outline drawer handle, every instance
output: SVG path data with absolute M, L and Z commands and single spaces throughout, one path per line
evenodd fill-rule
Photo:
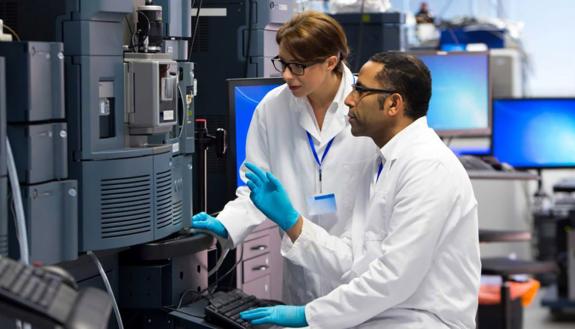
M 254 267 L 253 266 L 252 271 L 265 271 L 270 267 L 267 265 L 261 265 L 263 266 Z
M 254 246 L 250 248 L 251 250 L 256 251 L 262 251 L 267 249 L 267 245 L 256 245 L 258 246 Z

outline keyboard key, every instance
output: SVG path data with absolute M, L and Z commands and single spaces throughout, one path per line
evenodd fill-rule
M 32 295 L 31 298 L 32 303 L 37 304 L 39 303 L 40 299 L 43 295 L 46 290 L 47 286 L 45 283 L 40 281 L 37 285 L 35 290 Z
M 40 305 L 45 308 L 47 308 L 49 305 L 50 301 L 52 301 L 56 293 L 56 289 L 52 286 L 48 286 L 46 292 L 43 297 L 40 301 Z
M 0 280 L 0 286 L 6 289 L 8 291 L 11 286 L 13 281 L 16 279 L 19 272 L 22 268 L 20 267 L 15 266 L 11 266 L 2 277 Z
M 4 259 L 0 259 L 0 275 L 2 275 L 4 271 L 8 268 L 8 264 L 10 263 Z
M 31 301 L 31 296 L 39 282 L 39 281 L 36 277 L 32 277 L 31 279 L 27 281 L 27 283 L 20 293 L 20 296 L 26 299 Z
M 218 310 L 220 310 L 220 312 L 225 313 L 230 311 L 239 306 L 243 304 L 243 301 L 241 300 L 237 300 L 233 302 L 229 304 L 228 304 Z
M 21 290 L 25 287 L 24 286 L 29 280 L 32 274 L 33 270 L 30 268 L 24 268 L 22 272 L 18 275 L 18 277 L 13 284 L 10 290 L 14 293 L 16 294 L 20 294 Z
M 226 316 L 231 316 L 235 314 L 237 314 L 243 311 L 254 307 L 257 306 L 255 302 L 255 296 L 254 299 L 250 299 L 242 300 L 242 303 L 236 307 L 226 312 L 225 313 Z

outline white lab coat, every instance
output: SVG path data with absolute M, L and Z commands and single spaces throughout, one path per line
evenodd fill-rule
M 325 117 L 322 130 L 319 130 L 313 111 L 307 98 L 296 98 L 285 84 L 269 92 L 259 104 L 252 119 L 246 140 L 246 160 L 266 170 L 270 171 L 281 181 L 291 200 L 295 209 L 334 236 L 342 236 L 345 232 L 350 233 L 350 229 L 346 227 L 351 217 L 355 195 L 359 185 L 356 181 L 360 176 L 357 168 L 366 161 L 375 157 L 380 151 L 370 138 L 356 138 L 352 136 L 347 118 L 348 109 L 343 100 L 350 91 L 354 79 L 349 69 L 345 68 L 342 80 L 334 100 Z M 304 304 L 329 292 L 339 285 L 339 281 L 331 282 L 288 261 L 284 263 L 283 298 L 286 303 L 295 304 Z M 248 234 L 266 218 L 252 203 L 246 186 L 237 189 L 237 198 L 227 204 L 218 217 L 226 228 L 234 245 L 241 243 Z M 306 131 L 312 135 L 316 150 L 320 159 L 330 139 L 336 137 L 322 165 L 322 192 L 336 194 L 337 214 L 310 216 L 305 199 L 320 192 L 318 166 L 309 145 Z M 241 166 L 241 177 L 245 180 L 245 166 Z
M 329 294 L 306 305 L 306 317 L 311 328 L 346 328 L 350 327 L 373 328 L 475 328 L 475 316 L 477 308 L 480 274 L 477 216 L 477 204 L 467 173 L 454 155 L 427 125 L 426 117 L 417 120 L 398 134 L 380 150 L 385 163 L 380 178 L 375 181 L 376 163 L 366 166 L 366 186 L 372 186 L 361 192 L 369 194 L 363 206 L 360 196 L 354 217 L 351 240 L 333 236 L 305 218 L 301 234 L 295 243 L 284 239 L 282 246 L 283 255 L 294 262 L 334 280 L 340 279 L 346 282 Z

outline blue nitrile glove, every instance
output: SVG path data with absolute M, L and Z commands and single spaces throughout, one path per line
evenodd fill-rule
M 228 233 L 226 229 L 222 223 L 217 219 L 211 216 L 204 212 L 200 212 L 192 217 L 191 227 L 197 229 L 202 229 L 207 230 L 214 233 L 219 236 L 228 239 Z
M 294 327 L 296 328 L 308 326 L 305 313 L 305 306 L 300 306 L 278 305 L 279 306 L 257 308 L 246 311 L 240 313 L 240 317 L 244 320 L 249 321 L 252 325 L 273 324 L 284 327 Z
M 245 173 L 248 179 L 247 184 L 251 191 L 250 198 L 257 208 L 269 218 L 276 223 L 285 231 L 289 230 L 297 221 L 299 214 L 293 207 L 286 192 L 277 178 L 273 176 L 270 172 L 266 173 L 258 167 L 250 163 L 244 164 L 251 172 Z

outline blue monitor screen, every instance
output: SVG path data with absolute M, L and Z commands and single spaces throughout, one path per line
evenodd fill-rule
M 282 84 L 274 80 L 274 82 L 270 81 L 270 84 L 249 85 L 235 86 L 233 89 L 233 93 L 235 108 L 235 140 L 236 162 L 236 172 L 237 174 L 245 158 L 245 150 L 247 134 L 254 111 L 259 103 L 267 93 Z M 238 174 L 237 176 L 237 187 L 245 185 Z
M 415 53 L 428 67 L 432 76 L 432 94 L 427 117 L 429 126 L 437 131 L 441 135 L 488 135 L 490 126 L 489 118 L 490 95 L 489 90 L 488 53 L 443 53 L 421 54 Z
M 492 144 L 493 155 L 501 162 L 506 162 L 517 168 L 550 168 L 575 167 L 575 99 L 507 99 L 493 101 L 493 121 Z

